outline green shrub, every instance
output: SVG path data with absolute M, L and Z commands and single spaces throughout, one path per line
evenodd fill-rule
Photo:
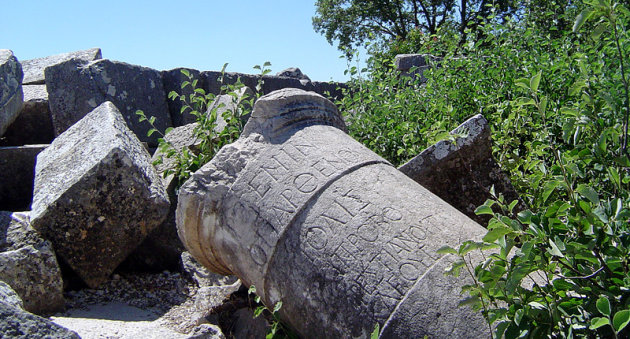
M 260 70 L 260 77 L 255 90 L 255 96 L 240 95 L 240 90 L 245 86 L 238 77 L 235 84 L 223 84 L 223 76 L 227 63 L 223 67 L 219 79 L 221 91 L 219 95 L 225 94 L 232 97 L 235 109 L 229 108 L 224 110 L 221 117 L 226 123 L 224 128 L 217 132 L 217 126 L 219 122 L 218 111 L 223 108 L 224 104 L 214 106 L 208 111 L 209 105 L 215 100 L 216 94 L 206 93 L 204 89 L 198 87 L 198 80 L 193 78 L 192 74 L 185 69 L 180 70 L 188 79 L 181 83 L 181 90 L 191 87 L 192 91 L 188 96 L 172 91 L 167 95 L 170 100 L 178 100 L 182 102 L 181 114 L 187 112 L 195 117 L 197 124 L 194 128 L 193 133 L 198 146 L 193 151 L 187 147 L 179 150 L 164 137 L 173 129 L 169 128 L 163 132 L 156 129 L 154 123 L 155 117 L 147 118 L 143 111 L 136 111 L 140 121 L 147 121 L 152 127 L 147 134 L 159 133 L 161 137 L 158 141 L 158 150 L 161 156 L 154 161 L 152 165 L 158 165 L 164 163 L 164 158 L 170 158 L 174 160 L 172 166 L 163 172 L 164 177 L 174 175 L 177 180 L 177 187 L 181 186 L 192 174 L 212 159 L 223 146 L 236 141 L 240 135 L 245 124 L 244 117 L 252 112 L 254 101 L 261 95 L 262 77 L 271 71 L 267 68 L 272 64 L 265 62 L 263 66 L 255 65 L 254 69 Z
M 628 68 L 630 15 L 624 6 L 607 0 L 591 0 L 558 7 L 555 3 L 519 18 L 498 23 L 489 18 L 470 43 L 454 48 L 454 43 L 444 42 L 445 49 L 436 54 L 445 56 L 438 67 L 426 71 L 427 83 L 422 85 L 398 74 L 385 54 L 374 54 L 366 78 L 354 70 L 347 96 L 338 103 L 350 121 L 350 134 L 396 165 L 415 155 L 435 139 L 474 114 L 482 113 L 491 123 L 494 155 L 529 208 L 515 216 L 513 212 L 515 202 L 505 201 L 500 195 L 477 209 L 478 214 L 491 214 L 487 233 L 482 242 L 467 241 L 457 249 L 444 248 L 440 251 L 462 257 L 451 269 L 449 274 L 470 273 L 475 282 L 464 290 L 469 296 L 465 303 L 481 311 L 495 330 L 494 337 L 628 337 L 630 316 L 630 163 L 628 156 Z M 467 255 L 471 250 L 488 250 L 485 263 L 470 262 Z M 541 17 L 552 18 L 556 25 L 548 25 Z M 574 21 L 575 33 L 565 24 Z

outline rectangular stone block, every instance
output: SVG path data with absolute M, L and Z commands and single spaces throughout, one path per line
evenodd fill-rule
M 128 126 L 141 141 L 145 141 L 152 147 L 156 147 L 159 136 L 156 132 L 151 136 L 146 136 L 151 127 L 146 121 L 139 122 L 136 110 L 142 110 L 149 117 L 154 115 L 156 128 L 163 132 L 172 125 L 160 72 L 149 68 L 104 59 L 86 63 L 80 60 L 73 59 L 50 67 L 46 68 L 46 84 L 49 95 L 49 101 L 55 134 L 59 135 L 99 105 L 106 101 L 111 101 L 121 112 Z
M 20 112 L 23 102 L 23 92 L 21 83 L 23 75 L 22 68 L 16 57 L 14 56 L 12 51 L 4 49 L 0 49 L 0 137 L 2 137 L 8 127 L 17 117 Z
M 24 104 L 19 114 L 16 119 L 8 128 L 3 138 L 0 138 L 0 146 L 17 146 L 33 144 L 50 144 L 54 138 L 54 134 L 51 115 L 48 103 L 48 94 L 45 85 L 26 85 L 22 86 L 24 93 Z
M 494 186 L 496 194 L 502 194 L 508 202 L 520 199 L 506 173 L 502 171 L 492 155 L 490 129 L 487 120 L 479 114 L 472 117 L 453 130 L 451 134 L 464 134 L 456 138 L 454 143 L 448 140 L 442 140 L 424 150 L 418 155 L 398 168 L 400 171 L 435 194 L 472 219 L 482 224 L 486 224 L 490 217 L 489 215 L 475 215 L 474 210 L 488 199 L 492 199 L 490 189 Z M 524 205 L 518 205 L 518 211 Z
M 25 310 L 38 314 L 58 311 L 64 307 L 63 283 L 60 269 L 51 244 L 45 240 L 31 227 L 28 213 L 13 213 L 0 211 L 0 280 L 9 284 L 15 290 L 22 300 Z
M 37 159 L 31 219 L 32 224 L 44 237 L 52 242 L 55 250 L 88 285 L 94 288 L 107 279 L 116 267 L 140 244 L 147 234 L 163 221 L 169 209 L 169 200 L 160 178 L 151 164 L 150 156 L 141 143 L 128 128 L 122 115 L 111 102 L 105 102 L 59 136 L 53 142 Z
M 43 84 L 45 83 L 45 68 L 72 59 L 77 59 L 82 60 L 85 62 L 101 59 L 102 57 L 100 48 L 92 48 L 90 49 L 66 53 L 22 61 L 22 64 L 24 72 L 24 78 L 22 82 L 24 85 Z

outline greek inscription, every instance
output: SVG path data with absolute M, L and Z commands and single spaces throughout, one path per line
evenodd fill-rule
M 319 217 L 322 221 L 324 223 L 334 229 L 334 224 L 346 225 L 350 219 L 346 214 L 340 213 L 335 209 L 333 204 L 333 206 Z
M 277 238 L 279 232 L 274 228 L 273 224 L 263 220 L 261 220 L 255 224 L 259 225 L 258 226 L 255 231 L 259 238 L 266 243 L 267 247 L 271 248 L 275 244 L 269 239 L 273 238 Z
M 288 169 L 285 165 L 278 161 L 278 159 L 274 157 L 271 157 L 272 163 L 271 161 L 262 163 L 260 168 L 264 171 L 276 182 L 282 177 L 288 173 Z
M 400 274 L 401 272 L 402 277 L 410 281 L 414 281 L 418 278 L 419 274 L 419 270 L 416 267 L 416 266 L 409 262 L 405 262 L 405 263 L 400 264 L 399 268 Z
M 328 239 L 326 232 L 322 227 L 312 227 L 308 229 L 306 236 L 306 242 L 312 247 L 317 250 L 321 250 L 324 249 L 327 243 Z
M 312 167 L 318 171 L 323 175 L 326 177 L 330 177 L 332 175 L 337 172 L 337 168 L 333 167 L 333 166 L 329 161 L 324 158 L 322 158 L 313 164 Z
M 412 225 L 409 230 L 410 230 L 410 235 L 415 239 L 418 241 L 422 241 L 427 239 L 426 238 L 427 235 L 425 230 L 419 226 L 415 225 Z
M 359 161 L 359 157 L 357 153 L 356 152 L 349 149 L 343 149 L 339 151 L 338 150 L 337 154 L 339 157 L 349 163 L 353 164 L 358 162 Z
M 368 242 L 375 242 L 378 238 L 379 227 L 376 226 L 382 224 L 382 221 L 379 216 L 373 216 L 368 219 L 368 221 L 360 225 L 357 229 L 357 233 L 360 238 Z
M 274 154 L 271 158 L 276 158 L 280 164 L 286 164 L 290 163 L 297 164 L 300 162 L 296 159 L 302 158 L 299 154 L 291 153 L 286 149 L 284 148 L 280 148 L 278 153 Z
M 271 188 L 270 181 L 266 172 L 262 171 L 258 171 L 252 179 L 248 183 L 249 187 L 261 198 L 263 198 Z M 261 174 L 265 174 L 264 176 Z
M 311 145 L 309 144 L 304 142 L 299 144 L 297 142 L 294 144 L 292 144 L 294 148 L 300 152 L 303 156 L 308 157 L 310 153 L 311 150 L 315 150 L 316 152 L 317 148 L 313 145 Z
M 250 255 L 252 259 L 257 265 L 262 266 L 267 262 L 267 255 L 264 249 L 259 245 L 253 245 L 250 249 Z
M 293 182 L 295 186 L 300 192 L 305 193 L 311 193 L 315 191 L 318 187 L 318 183 L 316 178 L 313 174 L 309 173 L 302 173 L 295 177 Z
M 285 189 L 280 195 L 285 201 L 295 209 L 297 209 L 297 204 L 293 202 L 294 197 L 293 196 L 293 191 L 290 189 Z
M 367 207 L 370 203 L 362 200 L 359 195 L 353 194 L 353 190 L 351 189 L 335 198 L 335 203 L 345 210 L 349 215 L 353 217 L 357 215 L 361 211 Z
M 276 217 L 277 220 L 279 224 L 281 224 L 285 222 L 288 216 L 289 216 L 295 212 L 295 207 L 294 209 L 291 205 L 287 206 L 285 205 L 281 205 L 277 202 L 272 205 L 271 210 Z
M 387 207 L 383 209 L 383 216 L 389 220 L 394 221 L 398 221 L 402 219 L 402 213 L 398 210 L 394 208 L 388 207 Z

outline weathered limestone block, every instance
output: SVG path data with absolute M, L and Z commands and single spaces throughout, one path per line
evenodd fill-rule
M 210 114 L 212 110 L 216 110 L 217 120 L 217 125 L 214 130 L 218 133 L 222 131 L 227 124 L 223 116 L 226 112 L 231 111 L 234 115 L 238 110 L 241 103 L 244 109 L 250 109 L 249 100 L 254 98 L 254 93 L 250 88 L 245 86 L 237 90 L 232 95 L 228 94 L 224 94 L 216 96 L 213 102 L 207 108 L 206 114 Z M 242 124 L 245 124 L 249 118 L 251 114 L 241 115 Z M 237 113 L 242 114 L 242 111 Z
M 490 192 L 492 185 L 497 195 L 502 194 L 510 202 L 519 198 L 508 177 L 500 168 L 492 156 L 490 129 L 487 120 L 479 114 L 469 119 L 453 130 L 451 134 L 466 134 L 456 138 L 455 143 L 445 140 L 439 142 L 426 149 L 404 165 L 400 166 L 399 170 L 471 218 L 482 224 L 486 224 L 490 217 L 486 215 L 478 216 L 473 212 L 488 199 L 492 199 Z
M 4 302 L 4 303 L 17 308 L 23 309 L 23 302 L 17 293 L 12 289 L 10 285 L 0 280 L 0 301 Z
M 28 145 L 24 146 L 0 147 L 0 210 L 11 211 L 25 211 L 30 209 L 33 193 L 34 170 L 37 155 L 49 145 Z
M 481 314 L 456 306 L 463 298 L 459 292 L 462 285 L 472 281 L 466 277 L 455 278 L 444 276 L 444 269 L 457 258 L 439 255 L 435 252 L 444 245 L 457 246 L 466 239 L 479 239 L 486 233 L 482 227 L 397 170 L 384 160 L 345 134 L 345 126 L 335 106 L 328 100 L 314 93 L 288 89 L 272 93 L 259 99 L 240 139 L 222 149 L 213 160 L 193 175 L 180 190 L 177 220 L 179 234 L 192 255 L 205 266 L 218 273 L 237 275 L 246 286 L 254 285 L 267 306 L 283 301 L 279 316 L 304 337 L 368 337 L 377 322 L 385 333 L 393 333 L 401 337 L 470 338 L 486 336 L 487 327 Z
M 171 120 L 167 104 L 160 72 L 149 68 L 104 59 L 86 63 L 80 60 L 73 59 L 68 61 L 46 68 L 46 84 L 49 95 L 49 101 L 55 133 L 59 135 L 99 105 L 106 101 L 111 101 L 121 112 L 127 124 L 140 140 L 146 142 L 152 147 L 156 146 L 159 135 L 155 133 L 149 137 L 146 133 L 152 128 L 146 121 L 140 122 L 135 112 L 142 109 L 147 117 L 154 116 L 156 128 L 162 131 L 171 126 Z
M 407 71 L 413 67 L 421 67 L 428 66 L 427 59 L 427 55 L 421 54 L 400 54 L 396 56 L 394 62 L 396 69 L 400 71 Z
M 205 71 L 201 73 L 202 81 L 204 88 L 207 93 L 211 93 L 218 95 L 222 93 L 221 89 L 221 85 L 234 85 L 239 79 L 243 84 L 253 90 L 256 88 L 260 76 L 249 74 L 230 72 L 223 73 L 216 71 Z
M 24 72 L 24 78 L 22 82 L 24 85 L 45 84 L 45 68 L 72 59 L 77 59 L 86 62 L 97 60 L 102 58 L 102 56 L 100 48 L 91 48 L 91 49 L 66 53 L 23 61 L 22 65 Z
M 402 74 L 407 75 L 416 76 L 420 76 L 421 82 L 425 82 L 426 78 L 424 77 L 423 72 L 433 66 L 441 59 L 427 54 L 400 54 L 395 57 L 394 63 L 397 70 L 402 72 Z M 417 67 L 414 72 L 410 72 L 411 67 Z
M 33 313 L 40 314 L 58 311 L 64 306 L 63 287 L 61 272 L 50 242 L 45 240 L 30 226 L 28 213 L 20 213 L 0 212 L 0 279 L 10 285 L 18 294 L 23 302 L 24 309 Z
M 2 137 L 8 127 L 17 117 L 22 107 L 23 101 L 23 92 L 21 83 L 23 77 L 22 66 L 14 55 L 12 51 L 5 49 L 0 49 L 0 137 Z
M 105 102 L 59 136 L 37 158 L 31 220 L 33 227 L 53 243 L 55 250 L 90 287 L 96 287 L 140 244 L 147 234 L 162 222 L 168 212 L 169 201 L 161 180 L 150 162 L 150 156 L 140 142 L 127 127 L 121 114 L 111 102 Z
M 3 338 L 22 339 L 40 338 L 55 339 L 80 339 L 77 333 L 54 323 L 49 320 L 27 312 L 21 309 L 4 302 L 0 298 L 0 332 Z
M 296 88 L 309 91 L 313 91 L 321 95 L 329 96 L 336 99 L 340 99 L 343 97 L 341 89 L 347 87 L 344 83 L 328 82 L 310 81 L 303 79 L 302 80 L 290 77 L 281 76 L 265 75 L 262 79 L 264 82 L 261 90 L 263 94 L 267 94 L 273 91 L 286 88 Z M 239 77 L 243 84 L 253 90 L 255 90 L 256 86 L 261 78 L 257 75 L 227 72 L 223 76 L 223 84 L 234 84 Z M 201 73 L 204 88 L 208 93 L 221 94 L 221 83 L 218 79 L 222 76 L 221 72 L 213 71 L 206 71 Z
M 295 78 L 301 80 L 305 80 L 310 81 L 310 79 L 307 75 L 303 74 L 301 70 L 299 68 L 295 67 L 291 67 L 277 73 L 276 76 L 282 77 L 286 77 Z
M 52 120 L 48 103 L 48 95 L 45 85 L 22 85 L 24 96 L 24 103 L 20 113 L 15 120 L 7 129 L 2 139 L 0 139 L 0 145 L 7 146 L 15 146 L 39 144 L 50 144 L 54 138 L 54 133 L 52 124 Z

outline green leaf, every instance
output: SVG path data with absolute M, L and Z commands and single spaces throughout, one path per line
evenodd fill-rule
M 515 324 L 519 326 L 525 312 L 525 310 L 521 308 L 522 309 L 519 309 L 515 312 L 514 319 Z
M 487 234 L 483 237 L 483 241 L 489 242 L 493 242 L 495 241 L 504 235 L 512 232 L 513 231 L 509 228 L 505 227 L 497 227 L 487 232 Z
M 372 333 L 371 334 L 370 338 L 373 339 L 377 339 L 379 338 L 380 330 L 380 326 L 377 322 L 374 327 L 374 329 Z
M 625 328 L 630 322 L 630 310 L 623 310 L 616 312 L 616 313 L 613 318 L 613 327 L 617 333 L 618 332 L 619 332 Z
M 481 205 L 475 210 L 475 214 L 478 215 L 494 215 L 492 208 L 486 205 Z
M 540 82 L 542 74 L 542 71 L 540 71 L 530 79 L 530 87 L 533 92 L 536 92 L 538 89 Z
M 596 317 L 592 319 L 591 320 L 591 324 L 589 327 L 589 329 L 594 330 L 606 325 L 610 324 L 610 322 L 608 318 L 602 317 Z
M 588 8 L 586 9 L 585 9 L 577 16 L 573 26 L 573 32 L 577 32 L 581 27 L 590 17 L 593 13 L 593 9 L 592 8 Z
M 555 243 L 555 242 L 550 239 L 548 241 L 551 247 L 551 249 L 549 249 L 550 254 L 554 255 L 552 256 L 564 257 L 564 255 Z
M 448 254 L 452 254 L 457 255 L 458 253 L 455 249 L 449 246 L 445 245 L 446 246 L 443 246 L 437 250 L 437 254 L 444 255 Z
M 607 297 L 603 296 L 602 296 L 597 300 L 596 305 L 597 308 L 600 313 L 606 316 L 610 316 L 611 314 L 611 308 L 610 303 Z
M 561 182 L 556 180 L 552 180 L 545 183 L 542 196 L 543 198 L 543 202 L 545 202 L 557 187 L 561 185 Z
M 254 318 L 256 318 L 262 314 L 264 312 L 265 308 L 264 306 L 261 306 L 257 307 L 254 311 Z
M 272 314 L 273 312 L 274 314 L 278 312 L 281 308 L 283 304 L 282 301 L 280 301 L 275 304 Z
M 599 204 L 599 196 L 597 192 L 592 188 L 591 187 L 584 184 L 580 184 L 575 191 L 587 199 L 594 204 Z
M 458 260 L 454 262 L 446 269 L 445 274 L 447 275 L 451 275 L 456 277 L 459 276 L 459 271 L 460 273 L 461 268 L 465 266 L 465 262 L 462 260 Z

